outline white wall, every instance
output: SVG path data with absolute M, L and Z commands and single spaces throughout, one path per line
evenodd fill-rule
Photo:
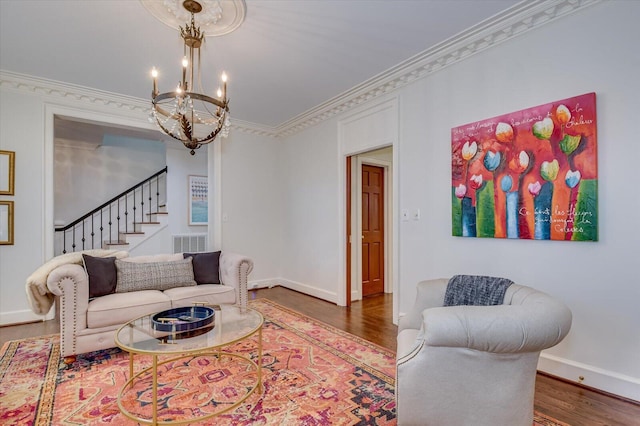
M 208 225 L 189 225 L 188 207 L 189 197 L 189 191 L 188 176 L 193 175 L 208 176 L 207 164 L 208 166 L 207 155 L 208 145 L 203 146 L 197 150 L 195 155 L 191 155 L 189 150 L 179 143 L 171 141 L 166 143 L 167 187 L 167 204 L 166 208 L 170 218 L 169 225 L 170 235 L 191 234 L 189 233 L 207 234 Z M 212 188 L 209 188 L 209 193 L 212 194 Z
M 286 286 L 336 303 L 343 291 L 340 284 L 344 282 L 344 269 L 339 257 L 339 248 L 344 238 L 340 223 L 343 213 L 339 210 L 340 198 L 338 182 L 340 166 L 338 162 L 337 120 L 331 119 L 282 141 L 282 171 L 283 175 L 282 196 L 283 237 L 282 248 L 282 275 L 286 280 Z
M 594 5 L 477 54 L 398 90 L 400 121 L 398 154 L 398 209 L 421 210 L 422 220 L 399 222 L 399 311 L 406 312 L 413 303 L 417 281 L 461 273 L 505 276 L 558 297 L 570 307 L 574 316 L 572 331 L 562 343 L 544 353 L 539 368 L 574 381 L 582 374 L 585 384 L 640 401 L 640 335 L 637 328 L 640 323 L 640 281 L 632 263 L 638 251 L 640 228 L 632 225 L 640 204 L 633 190 L 640 151 L 635 128 L 640 87 L 636 76 L 640 63 L 636 42 L 640 37 L 640 29 L 633 16 L 640 16 L 640 2 L 616 1 Z M 599 154 L 599 242 L 523 241 L 451 237 L 450 162 L 450 130 L 455 126 L 593 91 L 597 94 Z M 283 276 L 296 281 L 310 294 L 338 294 L 339 271 L 343 260 L 337 253 L 338 235 L 335 231 L 341 216 L 336 189 L 336 172 L 340 166 L 336 140 L 336 122 L 334 118 L 286 139 L 283 144 L 285 201 L 284 258 Z
M 0 94 L 0 150 L 15 151 L 15 196 L 0 196 L 0 200 L 14 200 L 14 245 L 0 245 L 0 324 L 28 321 L 39 318 L 28 310 L 25 294 L 25 281 L 28 275 L 42 264 L 45 254 L 45 248 L 42 243 L 44 198 L 44 153 L 42 147 L 42 140 L 44 133 L 44 117 L 42 113 L 42 103 L 38 96 L 20 94 L 2 90 Z
M 274 279 L 281 276 L 280 267 L 283 258 L 281 250 L 282 244 L 283 217 L 282 212 L 281 161 L 279 157 L 279 142 L 273 138 L 232 131 L 227 139 L 222 139 L 221 156 L 222 180 L 222 249 L 251 257 L 254 261 L 254 268 L 249 278 L 252 283 L 261 286 L 274 285 Z
M 371 107 L 365 107 L 324 122 L 284 139 L 281 146 L 283 182 L 282 189 L 283 229 L 281 285 L 342 305 L 346 305 L 346 250 L 345 246 L 346 224 L 346 156 L 364 152 L 395 143 L 397 139 L 397 114 L 396 101 L 394 97 Z M 377 154 L 382 158 L 388 158 L 388 150 Z

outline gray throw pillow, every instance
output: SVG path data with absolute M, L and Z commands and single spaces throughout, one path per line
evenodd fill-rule
M 89 283 L 89 299 L 102 296 L 113 293 L 115 291 L 117 282 L 117 275 L 115 263 L 116 257 L 108 257 L 104 258 L 91 256 L 86 254 L 82 254 L 84 267 L 88 277 Z
M 116 293 L 144 290 L 165 290 L 176 287 L 195 286 L 194 276 L 191 258 L 174 261 L 154 262 L 129 262 L 116 259 L 115 263 L 117 272 L 117 278 Z
M 221 252 L 220 250 L 215 252 L 191 253 L 183 253 L 183 257 L 186 258 L 191 257 L 193 260 L 194 277 L 197 284 L 220 284 L 219 271 L 219 260 Z

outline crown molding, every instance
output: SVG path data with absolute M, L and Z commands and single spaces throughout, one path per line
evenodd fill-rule
M 260 136 L 275 138 L 279 136 L 276 128 L 269 126 L 259 124 L 237 119 L 231 118 L 231 125 L 232 129 L 240 131 L 244 133 Z
M 274 138 L 287 137 L 378 97 L 387 94 L 456 63 L 468 57 L 556 20 L 595 4 L 601 3 L 607 0 L 525 0 L 511 8 L 490 18 L 439 44 L 416 55 L 311 109 L 275 127 L 258 124 L 232 118 L 231 123 L 233 129 L 249 134 Z M 42 96 L 77 102 L 85 102 L 99 106 L 126 109 L 147 115 L 150 111 L 149 100 L 109 92 L 69 83 L 60 82 L 8 71 L 0 70 L 0 88 L 31 93 Z
M 0 70 L 0 88 L 21 92 L 26 92 L 45 97 L 76 102 L 85 102 L 105 107 L 111 107 L 138 112 L 147 116 L 150 112 L 150 100 L 138 98 L 78 85 L 51 80 L 4 70 Z M 276 128 L 231 118 L 232 128 L 245 133 L 273 138 L 278 136 Z
M 101 106 L 123 108 L 148 114 L 150 110 L 148 101 L 138 98 L 69 83 L 46 79 L 4 70 L 0 70 L 0 88 L 23 92 L 29 92 L 33 94 L 45 97 L 61 99 L 76 102 L 85 102 Z
M 379 74 L 341 94 L 275 127 L 277 137 L 289 136 L 361 104 L 405 86 L 428 75 L 441 70 L 470 56 L 518 36 L 526 32 L 605 0 L 524 0 L 513 7 L 486 20 L 429 49 L 422 52 Z

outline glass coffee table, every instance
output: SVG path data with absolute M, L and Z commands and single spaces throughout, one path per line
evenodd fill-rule
M 181 332 L 159 331 L 153 322 L 158 319 L 156 313 L 149 314 L 130 321 L 117 330 L 115 337 L 116 345 L 129 353 L 129 378 L 118 394 L 118 406 L 123 414 L 134 421 L 145 424 L 184 424 L 202 420 L 228 412 L 238 406 L 257 390 L 261 394 L 263 390 L 261 365 L 262 353 L 262 334 L 263 316 L 255 310 L 234 305 L 210 305 L 196 304 L 200 306 L 207 306 L 214 309 L 214 322 L 203 327 Z M 196 356 L 201 357 L 210 357 L 219 362 L 222 358 L 231 357 L 233 362 L 246 364 L 245 370 L 255 370 L 255 379 L 248 385 L 245 376 L 238 387 L 243 392 L 236 392 L 237 400 L 225 403 L 220 409 L 193 418 L 183 419 L 175 419 L 170 415 L 163 419 L 159 419 L 158 400 L 158 367 L 167 364 L 169 370 L 174 362 Z M 150 400 L 152 408 L 150 415 L 142 415 L 142 409 L 137 413 L 126 407 L 123 401 L 128 390 L 134 392 L 133 388 L 149 381 L 151 389 Z M 257 362 L 251 359 L 248 352 L 244 354 L 221 351 L 224 348 L 250 338 L 257 335 Z M 134 374 L 134 354 L 151 355 L 153 365 Z M 134 390 L 138 394 L 149 392 L 148 384 L 146 390 Z

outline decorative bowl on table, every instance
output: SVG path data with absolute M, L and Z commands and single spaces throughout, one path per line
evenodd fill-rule
M 170 309 L 154 314 L 151 319 L 152 326 L 156 331 L 171 332 L 185 332 L 194 330 L 213 325 L 215 313 L 214 309 L 206 306 L 194 306 L 190 307 L 183 307 Z

